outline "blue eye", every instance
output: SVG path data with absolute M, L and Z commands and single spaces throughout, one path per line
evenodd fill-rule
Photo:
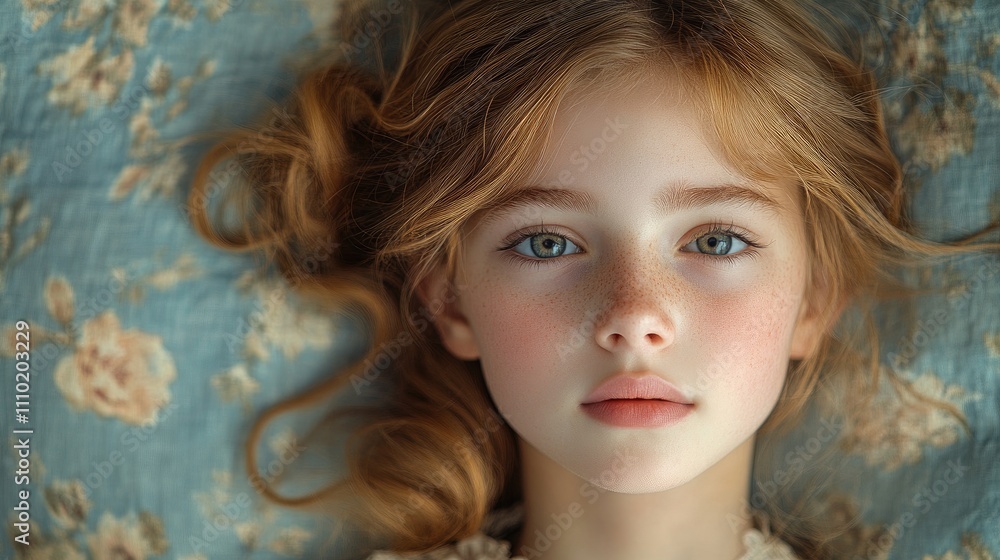
M 741 244 L 745 248 L 751 244 L 734 234 L 727 234 L 723 232 L 714 231 L 701 236 L 691 242 L 685 248 L 694 246 L 697 252 L 708 255 L 725 256 L 733 252 L 739 252 Z M 737 247 L 734 249 L 734 242 Z
M 530 232 L 519 239 L 511 248 L 517 249 L 520 248 L 526 252 L 526 256 L 533 256 L 545 260 L 551 258 L 558 257 L 566 253 L 568 245 L 580 249 L 577 245 L 564 236 L 552 232 L 544 231 Z
M 526 231 L 509 238 L 496 250 L 504 252 L 506 257 L 523 266 L 537 267 L 548 261 L 558 260 L 557 257 L 584 252 L 581 248 L 567 237 L 559 233 L 543 228 Z M 683 252 L 690 253 L 709 262 L 734 264 L 740 258 L 757 258 L 758 251 L 750 248 L 762 248 L 768 246 L 757 243 L 746 234 L 739 233 L 733 229 L 733 224 L 712 223 L 686 246 Z
M 742 258 L 756 259 L 759 255 L 758 249 L 766 248 L 771 243 L 763 244 L 753 239 L 750 234 L 736 231 L 733 223 L 727 224 L 717 222 L 707 225 L 690 243 L 684 246 L 685 252 L 692 253 L 708 262 L 723 263 L 732 265 Z

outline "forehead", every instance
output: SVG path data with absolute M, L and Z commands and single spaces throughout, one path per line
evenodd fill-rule
M 728 161 L 710 112 L 689 94 L 687 79 L 680 72 L 660 69 L 627 84 L 614 84 L 571 90 L 557 108 L 547 140 L 531 175 L 518 189 L 532 191 L 542 188 L 584 191 L 564 198 L 571 200 L 570 209 L 592 209 L 597 201 L 585 191 L 600 193 L 602 189 L 579 188 L 600 185 L 612 196 L 619 187 L 635 192 L 631 183 L 640 182 L 657 186 L 657 193 L 648 200 L 664 211 L 706 202 L 724 195 L 766 207 L 770 201 L 778 202 L 770 210 L 802 210 L 803 193 L 799 182 L 775 167 L 772 177 L 751 179 L 741 173 L 738 166 Z M 530 192 L 518 197 L 529 199 L 553 199 Z M 711 192 L 705 187 L 717 187 L 717 192 Z
M 804 192 L 800 182 L 775 168 L 773 177 L 750 179 L 740 173 L 739 167 L 726 160 L 722 144 L 713 122 L 711 108 L 725 105 L 691 93 L 698 81 L 672 66 L 660 65 L 636 74 L 635 79 L 596 81 L 570 88 L 556 107 L 543 148 L 538 152 L 534 169 L 522 180 L 504 185 L 503 191 L 466 221 L 466 228 L 475 227 L 506 210 L 536 204 L 574 210 L 614 203 L 616 197 L 621 198 L 621 187 L 647 174 L 661 174 L 650 180 L 659 190 L 648 202 L 666 209 L 688 206 L 727 194 L 750 204 L 754 198 L 775 201 L 782 211 L 801 215 L 804 204 Z M 708 187 L 718 187 L 719 192 L 711 193 Z

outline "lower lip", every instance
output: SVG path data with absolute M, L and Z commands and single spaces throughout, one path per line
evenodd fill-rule
M 693 409 L 693 405 L 678 403 L 670 401 L 649 399 L 612 399 L 598 402 L 582 404 L 584 411 L 593 418 L 606 424 L 618 427 L 660 427 L 670 425 L 682 419 Z

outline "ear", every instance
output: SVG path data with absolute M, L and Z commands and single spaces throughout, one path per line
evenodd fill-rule
M 425 311 L 429 314 L 443 344 L 448 351 L 458 359 L 470 361 L 479 359 L 480 355 L 473 328 L 460 309 L 460 303 L 456 286 L 447 276 L 444 270 L 439 266 L 417 286 L 416 293 Z
M 842 298 L 835 298 L 824 274 L 816 271 L 812 277 L 817 279 L 809 288 L 801 303 L 792 338 L 790 353 L 790 360 L 802 360 L 812 355 L 817 349 L 822 339 L 837 322 L 847 302 L 838 301 L 835 313 L 824 322 L 821 311 L 823 305 L 830 305 Z

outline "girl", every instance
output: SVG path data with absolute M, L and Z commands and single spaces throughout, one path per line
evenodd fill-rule
M 394 0 L 368 9 L 369 25 L 354 24 L 355 4 L 345 5 L 343 58 L 309 75 L 298 87 L 285 121 L 238 134 L 210 151 L 197 172 L 190 200 L 195 227 L 215 244 L 232 249 L 263 249 L 298 287 L 334 308 L 349 306 L 366 317 L 374 344 L 367 355 L 316 390 L 285 402 L 258 418 L 246 450 L 248 470 L 256 473 L 255 442 L 272 417 L 350 386 L 360 396 L 386 381 L 393 387 L 387 403 L 367 410 L 347 449 L 348 477 L 316 495 L 290 500 L 264 487 L 267 496 L 287 505 L 328 499 L 384 543 L 370 558 L 384 560 L 415 552 L 431 557 L 546 559 L 825 558 L 834 554 L 828 538 L 775 515 L 734 516 L 746 507 L 756 435 L 790 423 L 823 376 L 839 375 L 867 396 L 878 383 L 877 358 L 868 369 L 852 367 L 850 347 L 877 357 L 877 341 L 831 336 L 844 308 L 894 287 L 892 269 L 977 249 L 966 242 L 947 247 L 916 238 L 906 223 L 900 166 L 890 150 L 873 77 L 834 46 L 832 18 L 817 6 L 778 0 L 600 0 L 548 2 L 464 0 L 451 5 L 415 4 L 395 62 L 385 62 L 377 40 L 403 6 Z M 227 193 L 245 220 L 234 229 L 209 221 L 207 178 L 214 165 L 235 154 L 247 182 Z M 369 41 L 375 41 L 377 68 L 367 69 L 354 59 Z M 308 256 L 333 250 L 335 257 L 318 263 Z

